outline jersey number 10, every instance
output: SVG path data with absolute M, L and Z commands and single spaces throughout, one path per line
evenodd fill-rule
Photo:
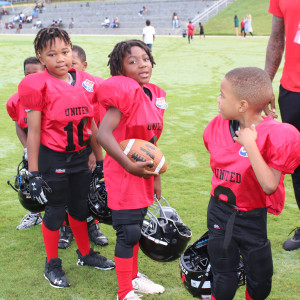
M 85 119 L 81 119 L 77 126 L 78 142 L 79 146 L 84 147 L 82 146 L 88 145 L 91 139 L 93 135 L 89 134 L 89 138 L 87 140 L 83 140 L 83 130 L 85 125 L 87 124 L 88 120 L 87 118 L 83 118 Z M 76 147 L 74 143 L 74 139 L 73 135 L 74 135 L 73 125 L 73 121 L 72 121 L 68 123 L 68 124 L 64 129 L 67 133 L 67 138 L 68 144 L 66 147 L 66 151 L 68 152 L 73 151 L 77 148 Z

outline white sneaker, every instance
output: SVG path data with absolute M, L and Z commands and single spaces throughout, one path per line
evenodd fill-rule
M 42 218 L 40 213 L 33 213 L 29 212 L 23 217 L 20 223 L 17 227 L 16 229 L 19 230 L 26 229 L 31 227 L 35 225 L 38 225 L 42 223 Z
M 125 297 L 123 300 L 138 300 L 142 298 L 142 295 L 138 294 L 137 293 L 136 295 L 134 291 L 130 291 Z M 117 300 L 119 300 L 119 298 L 117 295 Z
M 134 279 L 132 281 L 134 291 L 147 294 L 160 294 L 164 292 L 165 291 L 164 287 L 158 284 L 156 284 L 152 281 L 145 275 L 139 272 L 138 271 L 137 277 Z

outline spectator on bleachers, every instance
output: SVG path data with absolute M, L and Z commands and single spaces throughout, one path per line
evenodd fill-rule
M 74 18 L 72 17 L 70 22 L 69 25 L 69 29 L 72 29 L 74 26 Z
M 15 17 L 13 19 L 13 23 L 19 22 L 20 20 L 20 16 L 19 15 L 15 15 Z
M 147 9 L 144 5 L 141 10 L 140 10 L 138 14 L 139 16 L 143 16 L 147 11 Z
M 111 28 L 119 28 L 119 21 L 117 16 L 116 18 L 111 20 L 110 25 Z
M 42 23 L 40 19 L 39 18 L 36 22 L 36 28 L 40 28 L 38 29 L 42 28 Z
M 174 29 L 179 27 L 179 18 L 176 12 L 174 12 L 172 16 L 172 28 Z
M 32 16 L 26 16 L 26 18 L 25 22 L 27 23 L 31 23 L 32 21 Z
M 110 25 L 110 21 L 108 17 L 106 17 L 103 23 L 101 23 L 102 28 L 108 28 Z
M 18 33 L 19 34 L 22 28 L 22 23 L 20 22 L 18 22 L 16 29 L 16 33 Z

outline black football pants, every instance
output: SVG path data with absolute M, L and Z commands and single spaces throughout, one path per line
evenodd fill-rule
M 207 223 L 209 231 L 208 252 L 211 264 L 213 276 L 212 289 L 212 293 L 216 300 L 230 300 L 234 298 L 238 285 L 238 269 L 241 255 L 243 258 L 247 289 L 250 296 L 255 300 L 259 300 L 266 299 L 271 290 L 273 270 L 272 256 L 270 243 L 267 237 L 267 209 L 258 209 L 248 212 L 235 212 L 235 210 L 227 206 L 224 202 L 211 197 L 207 214 Z M 224 251 L 224 241 L 226 224 L 234 212 L 235 216 L 232 232 L 232 236 L 227 251 Z
M 59 229 L 65 219 L 65 209 L 67 208 L 70 215 L 76 220 L 83 221 L 88 217 L 88 209 L 87 200 L 90 184 L 91 176 L 91 172 L 88 166 L 88 158 L 91 151 L 89 146 L 80 151 L 72 153 L 62 153 L 54 151 L 42 145 L 41 144 L 39 155 L 39 169 L 44 179 L 53 191 L 50 193 L 46 192 L 46 196 L 48 201 L 45 210 L 43 221 L 47 228 L 54 231 Z

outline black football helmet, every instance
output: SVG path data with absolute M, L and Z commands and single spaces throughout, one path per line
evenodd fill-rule
M 112 216 L 111 209 L 108 208 L 107 203 L 107 193 L 105 187 L 105 183 L 103 179 L 101 180 L 100 181 L 98 176 L 92 176 L 92 179 L 90 185 L 90 190 L 88 196 L 88 205 L 90 213 L 91 217 L 92 216 L 100 222 L 103 223 L 110 225 L 112 224 Z
M 181 220 L 175 209 L 171 207 L 165 198 L 161 197 L 160 201 L 155 198 L 156 201 L 148 208 L 147 214 L 143 222 L 140 242 L 139 243 L 141 250 L 149 257 L 154 260 L 162 262 L 172 261 L 178 258 L 182 254 L 191 238 L 192 234 L 190 230 Z
M 17 175 L 12 176 L 7 182 L 18 194 L 18 197 L 21 204 L 25 209 L 31 212 L 35 213 L 40 212 L 45 210 L 45 205 L 40 204 L 39 202 L 31 198 L 29 190 L 29 173 L 27 169 L 28 167 L 27 161 L 22 160 L 19 164 L 17 168 Z M 10 181 L 13 179 L 14 177 L 14 184 L 12 185 Z
M 185 252 L 181 255 L 180 264 L 180 270 L 181 279 L 186 289 L 191 293 L 194 298 L 205 299 L 211 299 L 211 284 L 213 277 L 209 258 L 207 248 L 209 237 L 208 231 L 204 235 L 193 244 L 188 247 Z M 239 266 L 238 270 L 239 286 L 244 285 L 245 283 L 244 267 L 242 257 L 241 257 Z

